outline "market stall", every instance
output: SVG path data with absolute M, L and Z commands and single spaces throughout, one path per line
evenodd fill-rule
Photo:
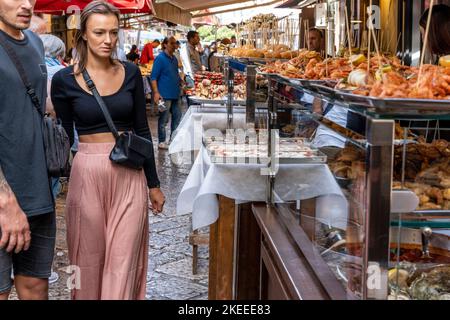
M 319 16 L 311 23 L 322 28 L 325 38 L 324 52 L 280 46 L 270 22 L 262 42 L 251 41 L 247 45 L 225 52 L 228 69 L 247 71 L 256 66 L 257 77 L 265 77 L 268 84 L 267 110 L 264 122 L 254 121 L 256 110 L 246 104 L 246 127 L 255 130 L 258 138 L 252 140 L 252 131 L 247 130 L 241 138 L 228 135 L 203 136 L 198 155 L 178 200 L 179 213 L 193 212 L 193 229 L 211 224 L 210 299 L 448 299 L 450 291 L 448 284 L 450 256 L 450 220 L 447 175 L 447 165 L 450 152 L 447 130 L 450 117 L 450 71 L 447 57 L 443 56 L 437 65 L 426 64 L 424 51 L 416 67 L 408 66 L 415 58 L 404 53 L 415 44 L 411 38 L 420 34 L 413 30 L 410 18 L 421 14 L 421 8 L 394 1 L 323 1 L 317 14 L 325 12 L 323 27 Z M 369 19 L 363 8 L 374 4 L 381 7 L 380 16 Z M 423 33 L 427 40 L 431 17 L 430 13 Z M 367 28 L 355 28 L 359 20 L 368 21 Z M 255 29 L 247 28 L 245 36 L 251 40 Z M 273 61 L 287 52 L 293 57 Z M 255 92 L 247 84 L 247 96 Z M 392 20 L 398 21 L 391 30 Z M 310 30 L 307 22 L 303 30 Z M 263 19 L 256 23 L 269 23 Z

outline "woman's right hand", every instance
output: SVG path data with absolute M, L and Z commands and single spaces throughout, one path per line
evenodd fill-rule
M 150 188 L 149 191 L 149 195 L 152 207 L 153 213 L 155 215 L 162 212 L 164 204 L 165 204 L 165 197 L 160 188 Z

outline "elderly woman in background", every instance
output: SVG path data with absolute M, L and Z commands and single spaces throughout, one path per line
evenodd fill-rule
M 56 36 L 48 34 L 43 34 L 39 36 L 43 42 L 45 54 L 45 60 L 47 71 L 47 89 L 46 112 L 50 114 L 54 118 L 56 117 L 52 102 L 50 96 L 51 81 L 55 73 L 60 70 L 66 67 L 64 61 L 66 49 L 64 42 Z M 52 178 L 52 193 L 55 200 L 61 189 L 61 185 L 58 178 Z
M 63 41 L 59 38 L 53 35 L 49 34 L 44 34 L 39 36 L 43 42 L 45 53 L 45 59 L 47 70 L 48 81 L 47 86 L 47 90 L 48 94 L 46 104 L 46 112 L 50 114 L 52 117 L 56 117 L 54 109 L 50 96 L 50 92 L 51 82 L 54 74 L 60 70 L 68 66 L 65 61 L 66 55 L 66 47 Z M 71 149 L 74 155 L 77 151 L 78 141 L 78 135 L 75 129 L 74 134 L 74 143 Z M 54 185 L 53 192 L 55 198 L 59 192 L 60 187 L 58 186 Z
M 43 42 L 45 53 L 45 58 L 48 71 L 50 77 L 53 77 L 54 74 L 61 69 L 67 66 L 64 61 L 65 57 L 66 47 L 63 41 L 59 38 L 53 35 L 49 34 L 43 34 L 39 36 Z
M 39 36 L 43 42 L 45 53 L 45 61 L 47 69 L 48 83 L 47 88 L 47 92 L 50 93 L 50 87 L 53 76 L 56 72 L 66 67 L 64 61 L 66 49 L 64 42 L 56 36 L 48 34 L 44 34 Z M 46 107 L 47 105 L 46 111 L 54 116 L 54 112 L 52 103 L 49 95 L 48 94 L 47 102 Z

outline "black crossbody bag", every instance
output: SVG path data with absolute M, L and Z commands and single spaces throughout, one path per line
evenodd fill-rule
M 27 77 L 23 66 L 16 54 L 4 37 L 4 35 L 0 33 L 0 43 L 3 47 L 16 68 L 19 75 L 36 110 L 42 118 L 43 122 L 42 128 L 43 132 L 44 147 L 47 167 L 49 175 L 56 178 L 62 176 L 68 176 L 70 172 L 69 158 L 70 156 L 70 140 L 60 121 L 52 118 L 49 115 L 42 112 L 40 103 L 35 90 L 31 85 Z
M 135 169 L 142 169 L 146 160 L 151 158 L 152 154 L 152 142 L 131 132 L 125 132 L 119 135 L 119 133 L 112 120 L 109 112 L 94 83 L 91 79 L 86 69 L 82 73 L 87 86 L 94 96 L 103 113 L 109 128 L 116 140 L 115 146 L 111 152 L 109 158 L 114 163 Z

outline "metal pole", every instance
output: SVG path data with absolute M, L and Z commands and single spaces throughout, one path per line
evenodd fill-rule
M 256 80 L 256 65 L 248 65 L 246 68 L 247 79 L 246 86 L 246 125 L 253 124 L 253 128 L 255 125 L 255 102 Z
M 269 90 L 268 95 L 269 95 L 268 102 L 268 122 L 267 127 L 268 133 L 268 148 L 269 170 L 268 180 L 267 199 L 267 206 L 270 206 L 274 204 L 273 194 L 275 183 L 275 177 L 273 165 L 272 157 L 273 151 L 275 147 L 273 144 L 273 134 L 272 129 L 274 129 L 277 122 L 277 112 L 275 103 L 274 98 L 274 92 L 277 90 L 271 86 L 274 85 L 278 85 L 277 81 L 273 81 L 273 76 L 268 77 L 269 82 L 268 89 Z
M 364 274 L 362 291 L 363 290 L 363 299 L 386 299 L 388 294 L 387 277 L 389 258 L 389 227 L 390 217 L 393 152 L 394 125 L 394 121 L 390 120 L 382 120 L 367 118 L 366 135 L 368 143 L 367 158 L 369 169 L 366 182 L 367 188 L 367 212 L 365 222 L 365 254 L 363 258 L 365 270 Z
M 232 68 L 230 68 L 228 59 L 226 60 L 224 64 L 224 72 L 225 82 L 227 85 L 228 90 L 226 106 L 227 112 L 227 129 L 232 129 L 233 127 L 233 106 L 234 84 L 234 74 Z

